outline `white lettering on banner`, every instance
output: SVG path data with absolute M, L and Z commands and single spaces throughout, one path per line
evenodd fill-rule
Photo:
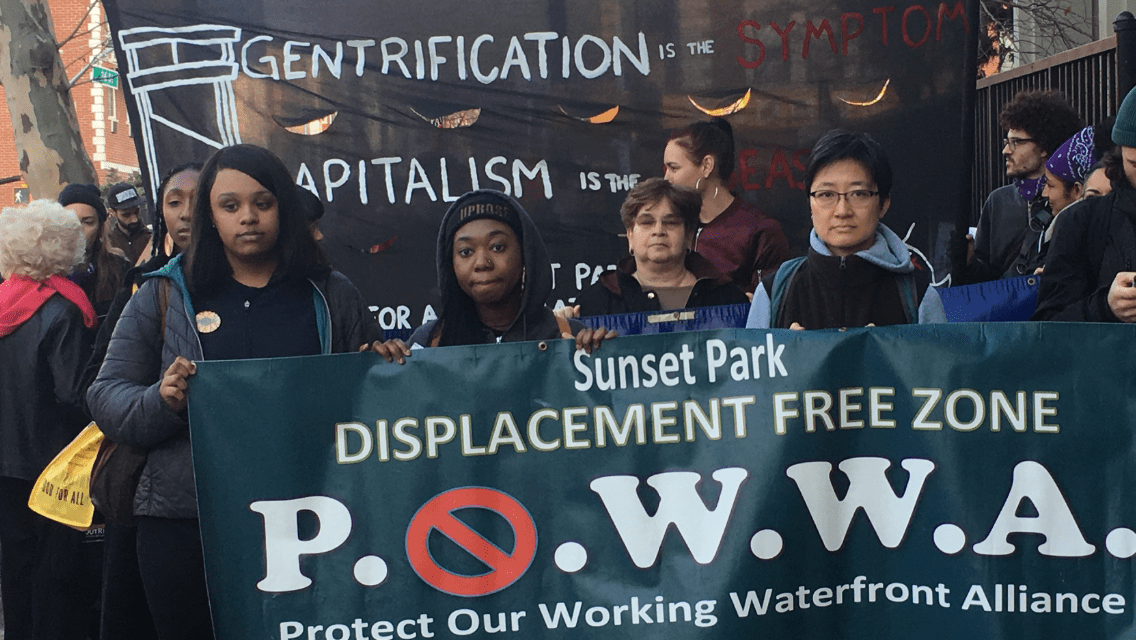
M 635 565 L 641 569 L 655 565 L 667 529 L 673 524 L 698 564 L 709 564 L 716 556 L 741 485 L 749 474 L 742 468 L 724 468 L 713 472 L 712 477 L 723 485 L 716 509 L 708 510 L 696 488 L 703 476 L 693 472 L 667 472 L 650 476 L 646 482 L 658 492 L 660 499 L 655 516 L 649 516 L 637 494 L 639 479 L 633 476 L 610 476 L 597 478 L 591 481 L 590 488 L 599 495 L 626 549 Z
M 652 599 L 633 596 L 626 605 L 593 606 L 584 613 L 583 620 L 588 627 L 596 627 L 648 624 L 662 624 L 684 622 L 693 622 L 695 626 L 702 628 L 712 627 L 718 623 L 718 617 L 714 613 L 717 600 L 704 600 L 696 602 L 692 608 L 690 602 L 680 601 L 666 602 L 665 596 L 657 595 Z M 565 602 L 559 602 L 551 607 L 543 602 L 537 606 L 547 629 L 558 629 L 562 625 L 569 629 L 576 628 L 579 623 L 583 602 L 573 602 L 571 612 Z
M 422 201 L 439 202 L 439 188 L 443 202 L 454 202 L 458 194 L 481 188 L 483 175 L 491 184 L 487 186 L 517 197 L 523 197 L 527 189 L 534 186 L 547 201 L 553 199 L 553 185 L 547 160 L 541 159 L 531 162 L 520 159 L 508 159 L 502 156 L 492 157 L 479 167 L 476 157 L 453 163 L 459 166 L 468 165 L 468 171 L 451 172 L 451 164 L 445 157 L 439 158 L 436 173 L 432 173 L 433 164 L 427 165 L 418 159 L 393 156 L 369 159 L 370 164 L 383 170 L 367 172 L 368 160 L 357 160 L 357 171 L 352 171 L 352 163 L 340 158 L 326 159 L 317 170 L 322 177 L 322 188 L 316 184 L 316 176 L 306 163 L 301 163 L 296 173 L 296 184 L 320 196 L 328 203 L 336 202 L 336 197 L 357 197 L 360 204 L 369 204 L 375 195 L 371 191 L 372 186 L 376 186 L 389 204 L 403 203 L 407 205 Z
M 264 520 L 266 576 L 256 585 L 259 590 L 270 593 L 280 593 L 300 590 L 309 586 L 313 581 L 300 571 L 300 556 L 320 554 L 336 549 L 346 541 L 351 531 L 352 521 L 350 512 L 342 502 L 326 496 L 312 496 L 289 500 L 265 501 L 252 502 L 249 509 L 262 515 Z M 308 539 L 301 539 L 299 535 L 299 512 L 308 512 L 314 515 L 318 523 L 318 534 Z
M 1085 540 L 1068 505 L 1055 481 L 1047 469 L 1037 462 L 1024 461 L 1017 464 L 1014 469 L 1012 486 L 1003 507 L 986 539 L 974 545 L 974 552 L 984 555 L 1000 556 L 1015 553 L 1016 547 L 1007 540 L 1010 533 L 1032 533 L 1044 535 L 1046 541 L 1038 547 L 1038 552 L 1045 556 L 1068 557 L 1084 557 L 1095 553 L 1095 546 Z M 1017 512 L 1023 500 L 1028 499 L 1037 511 L 1037 516 L 1018 516 Z
M 241 70 L 247 77 L 280 79 L 279 69 L 283 69 L 286 80 L 307 78 L 309 68 L 313 78 L 319 78 L 322 64 L 337 80 L 341 79 L 345 48 L 353 50 L 355 77 L 362 77 L 368 67 L 367 56 L 369 48 L 378 46 L 378 60 L 373 59 L 370 68 L 384 75 L 394 75 L 417 81 L 468 81 L 472 72 L 473 79 L 483 84 L 509 80 L 510 75 L 527 82 L 550 79 L 549 44 L 562 37 L 557 32 L 536 31 L 499 41 L 489 34 L 474 36 L 433 35 L 424 40 L 408 40 L 394 35 L 377 42 L 372 38 L 320 44 L 287 40 L 280 44 L 272 36 L 260 35 L 248 39 L 241 47 Z M 630 75 L 629 66 L 646 78 L 651 72 L 649 50 L 645 32 L 638 32 L 629 43 L 619 36 L 611 36 L 610 41 L 591 34 L 580 35 L 573 45 L 570 36 L 564 35 L 559 48 L 561 79 L 569 79 L 574 73 L 590 81 L 608 74 L 619 77 Z M 255 70 L 249 65 L 250 49 L 257 62 L 269 69 L 269 73 Z M 536 74 L 533 73 L 532 57 L 536 59 Z
M 832 464 L 827 462 L 808 462 L 791 465 L 785 473 L 795 481 L 826 549 L 835 552 L 842 547 L 852 520 L 857 510 L 863 509 L 881 542 L 886 548 L 897 548 L 903 540 L 926 479 L 935 467 L 933 461 L 920 459 L 904 459 L 900 465 L 911 474 L 903 497 L 896 497 L 885 473 L 892 463 L 887 459 L 874 457 L 848 458 L 839 463 L 839 468 L 848 477 L 849 487 L 844 500 L 838 500 L 831 479 Z

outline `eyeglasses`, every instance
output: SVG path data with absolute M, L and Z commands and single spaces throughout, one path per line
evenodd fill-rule
M 820 190 L 814 191 L 809 194 L 817 203 L 820 206 L 824 208 L 832 208 L 836 206 L 842 196 L 852 208 L 859 208 L 865 206 L 874 198 L 879 195 L 878 191 L 859 189 L 844 193 L 828 190 Z
M 1004 142 L 1005 142 L 1005 147 L 1009 148 L 1011 152 L 1015 151 L 1018 146 L 1026 143 L 1035 142 L 1035 139 L 1023 138 L 1013 138 L 1007 137 Z

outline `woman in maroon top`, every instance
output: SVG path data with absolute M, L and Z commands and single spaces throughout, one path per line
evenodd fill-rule
M 732 128 L 724 119 L 716 118 L 707 122 L 697 122 L 671 135 L 664 153 L 665 179 L 675 184 L 693 188 L 703 196 L 700 223 L 692 248 L 749 294 L 753 292 L 763 273 L 771 272 L 789 257 L 788 242 L 779 222 L 761 213 L 755 206 L 744 201 L 729 190 L 728 184 L 735 165 L 735 150 Z

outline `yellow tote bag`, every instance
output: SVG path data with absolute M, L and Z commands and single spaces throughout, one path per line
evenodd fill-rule
M 34 485 L 28 504 L 30 509 L 43 516 L 76 529 L 85 530 L 90 527 L 93 519 L 94 507 L 89 497 L 90 478 L 99 448 L 104 436 L 93 421 L 49 463 Z

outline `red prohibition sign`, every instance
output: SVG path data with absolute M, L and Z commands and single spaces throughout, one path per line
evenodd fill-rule
M 453 595 L 471 597 L 482 596 L 502 590 L 515 582 L 525 573 L 535 557 L 537 538 L 535 523 L 523 505 L 512 497 L 500 491 L 483 487 L 463 487 L 450 490 L 438 495 L 423 505 L 411 520 L 406 537 L 407 555 L 412 567 L 419 577 L 438 590 Z M 428 538 L 431 530 L 437 530 L 492 569 L 488 573 L 472 576 L 456 574 L 438 565 L 431 556 L 428 547 Z M 465 508 L 480 508 L 490 510 L 506 519 L 513 530 L 515 543 L 511 554 L 504 551 L 452 515 L 453 511 Z

